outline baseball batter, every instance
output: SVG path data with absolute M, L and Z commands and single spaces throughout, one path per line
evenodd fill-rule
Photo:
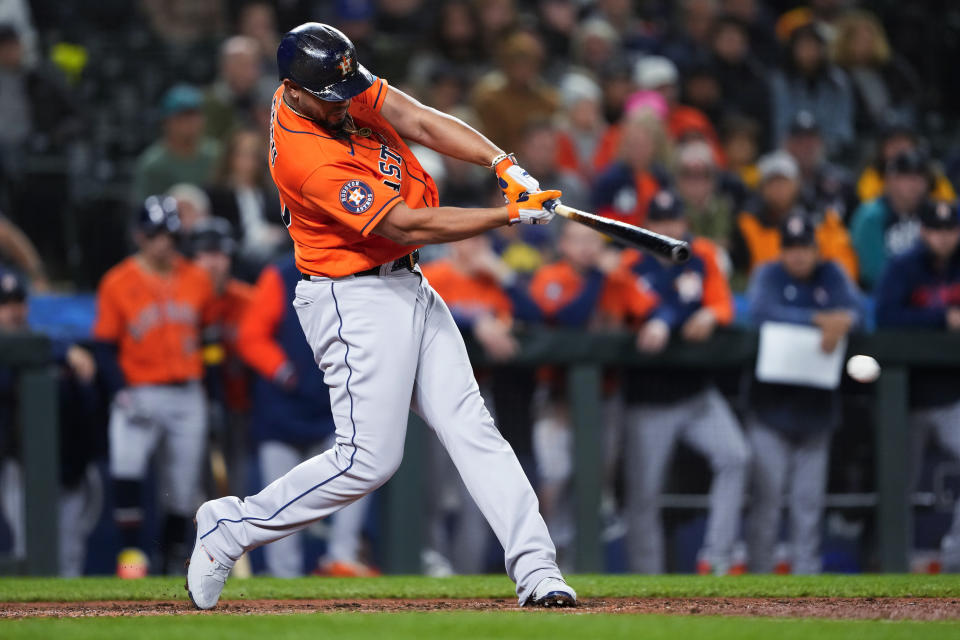
M 541 208 L 545 200 L 559 197 L 560 191 L 540 191 L 536 181 L 490 141 L 460 121 L 420 104 L 359 66 L 353 44 L 340 32 L 324 24 L 306 23 L 284 35 L 277 54 L 281 84 L 273 98 L 268 163 L 280 194 L 283 219 L 294 241 L 297 265 L 302 274 L 293 303 L 328 388 L 336 429 L 335 447 L 302 463 L 252 497 L 226 497 L 203 504 L 197 512 L 197 539 L 188 567 L 187 590 L 198 609 L 215 607 L 232 565 L 243 552 L 284 537 L 362 497 L 388 481 L 401 462 L 409 409 L 416 411 L 437 434 L 458 469 L 470 493 L 505 549 L 505 563 L 522 605 L 572 606 L 577 595 L 563 580 L 555 560 L 555 551 L 533 491 L 511 447 L 501 436 L 482 401 L 462 339 L 450 312 L 417 267 L 417 246 L 467 238 L 510 223 L 547 223 L 553 215 Z M 494 170 L 508 203 L 504 207 L 481 209 L 439 207 L 436 188 L 403 139 Z

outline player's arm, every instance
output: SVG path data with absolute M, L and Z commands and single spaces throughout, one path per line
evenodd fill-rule
M 507 200 L 511 201 L 524 192 L 534 192 L 540 189 L 539 182 L 517 164 L 512 155 L 508 155 L 482 134 L 459 119 L 425 105 L 390 85 L 380 111 L 402 137 L 418 143 L 442 154 L 493 169 Z
M 522 201 L 512 202 L 503 207 L 485 208 L 433 207 L 412 209 L 401 201 L 392 207 L 375 226 L 373 233 L 403 245 L 436 244 L 462 240 L 511 223 L 520 222 L 535 224 L 542 219 L 548 220 L 553 215 L 543 211 L 542 204 L 545 200 L 561 197 L 560 191 L 544 191 L 531 194 Z
M 413 141 L 448 156 L 483 166 L 490 166 L 494 158 L 503 153 L 496 145 L 480 133 L 459 119 L 427 106 L 390 85 L 381 109 L 381 113 L 403 138 Z

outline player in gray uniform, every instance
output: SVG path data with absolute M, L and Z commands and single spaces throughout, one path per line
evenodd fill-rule
M 775 545 L 780 528 L 780 515 L 785 493 L 789 494 L 790 558 L 793 573 L 808 574 L 821 572 L 820 533 L 826 488 L 831 433 L 840 422 L 840 390 L 760 382 L 753 378 L 749 384 L 746 429 L 753 452 L 751 500 L 748 530 L 749 562 L 751 572 L 768 573 L 775 569 Z M 779 260 L 760 266 L 753 275 L 748 295 L 751 319 L 757 325 L 768 321 L 816 326 L 822 330 L 822 350 L 831 352 L 848 332 L 859 325 L 862 316 L 859 295 L 855 286 L 836 262 L 819 260 L 814 225 L 804 215 L 788 217 L 781 229 L 782 254 Z
M 960 331 L 960 213 L 954 205 L 941 202 L 920 210 L 921 239 L 913 249 L 891 259 L 878 283 L 876 309 L 878 325 L 882 327 L 908 327 L 914 329 Z M 960 459 L 960 370 L 945 368 L 913 368 L 910 375 L 910 427 L 912 438 L 912 461 L 916 480 L 919 476 L 924 451 L 927 441 L 933 438 L 953 459 Z M 941 560 L 944 570 L 960 572 L 960 500 L 957 500 L 951 529 L 941 541 Z
M 666 565 L 659 500 L 676 443 L 682 441 L 707 458 L 713 473 L 706 533 L 698 564 L 698 572 L 726 574 L 731 568 L 743 501 L 749 451 L 734 414 L 706 372 L 663 369 L 625 371 L 623 385 L 626 408 L 625 446 L 627 535 L 631 571 L 643 573 L 662 573 Z M 733 321 L 732 293 L 717 263 L 717 246 L 702 238 L 691 238 L 691 259 L 683 265 L 674 265 L 655 257 L 636 254 L 626 261 L 634 277 L 645 282 L 644 288 L 655 293 L 660 301 L 639 329 L 637 341 L 639 350 L 653 354 L 665 348 L 672 335 L 693 342 L 708 340 L 717 326 Z M 660 192 L 651 200 L 647 220 L 650 230 L 675 237 L 689 237 L 681 201 L 669 192 Z

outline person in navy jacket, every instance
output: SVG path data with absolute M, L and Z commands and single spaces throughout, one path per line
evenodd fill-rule
M 821 524 L 826 490 L 831 433 L 840 421 L 840 391 L 802 386 L 761 382 L 751 375 L 747 391 L 746 431 L 753 452 L 751 504 L 748 531 L 749 560 L 751 572 L 769 573 L 775 569 L 775 550 L 784 494 L 789 491 L 791 553 L 790 562 L 794 573 L 819 573 L 821 569 L 819 546 Z M 793 215 L 786 219 L 780 231 L 782 251 L 779 259 L 762 265 L 754 274 L 748 292 L 750 319 L 756 325 L 772 322 L 817 326 L 822 330 L 821 349 L 827 353 L 836 349 L 840 340 L 862 321 L 861 301 L 856 287 L 839 264 L 819 258 L 814 226 L 807 216 Z
M 876 315 L 878 326 L 906 328 L 922 330 L 960 331 L 960 213 L 954 205 L 943 202 L 920 211 L 921 237 L 913 249 L 890 259 L 877 285 Z M 912 460 L 916 477 L 919 473 L 926 441 L 933 436 L 953 458 L 960 459 L 960 369 L 935 369 L 913 368 L 910 377 L 910 426 L 912 438 Z M 941 561 L 946 571 L 960 571 L 960 501 L 956 502 L 952 526 L 941 542 Z
M 707 373 L 671 368 L 667 365 L 656 369 L 626 369 L 623 380 L 626 409 L 625 433 L 627 537 L 630 569 L 642 573 L 662 573 L 665 567 L 665 553 L 659 501 L 675 447 L 681 441 L 696 450 L 709 462 L 713 475 L 705 537 L 696 568 L 701 573 L 729 574 L 740 571 L 733 554 L 736 546 L 749 459 L 748 447 L 732 410 Z M 696 343 L 710 339 L 716 328 L 730 323 L 733 318 L 732 293 L 718 263 L 716 246 L 706 238 L 691 237 L 681 201 L 670 191 L 660 191 L 651 200 L 646 221 L 651 231 L 674 237 L 686 237 L 691 243 L 691 259 L 680 265 L 632 250 L 625 250 L 621 267 L 637 285 L 658 301 L 643 314 L 634 309 L 627 312 L 626 324 L 637 329 L 637 349 L 650 354 L 661 352 L 672 338 Z
M 260 470 L 265 482 L 273 481 L 316 453 L 328 448 L 334 435 L 334 424 L 329 403 L 329 394 L 291 302 L 295 295 L 294 289 L 301 276 L 292 254 L 265 268 L 256 283 L 252 299 L 240 321 L 236 343 L 240 357 L 258 374 L 253 387 L 251 426 L 252 439 L 258 448 Z M 360 534 L 371 496 L 366 496 L 335 513 L 329 535 L 327 556 L 318 569 L 317 573 L 336 576 L 370 576 L 378 573 L 359 560 Z M 268 571 L 276 577 L 293 577 L 303 573 L 303 555 L 300 534 L 295 533 L 264 548 Z

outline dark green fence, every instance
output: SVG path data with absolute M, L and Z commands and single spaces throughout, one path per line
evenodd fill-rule
M 0 564 L 1 573 L 27 573 L 31 575 L 56 575 L 58 571 L 58 556 L 59 446 L 57 384 L 55 371 L 50 361 L 50 346 L 47 337 L 33 334 L 0 335 L 0 366 L 14 367 L 18 372 L 18 414 L 16 418 L 20 426 L 20 455 L 25 493 L 23 514 L 26 540 L 26 557 L 24 561 L 6 561 Z
M 615 366 L 654 368 L 726 369 L 752 367 L 757 353 L 757 335 L 754 331 L 722 330 L 705 344 L 676 343 L 657 356 L 640 355 L 634 347 L 634 335 L 624 333 L 590 334 L 567 330 L 540 330 L 521 335 L 522 350 L 511 364 L 529 365 L 554 364 L 567 366 L 569 400 L 574 432 L 575 467 L 573 485 L 577 519 L 575 567 L 580 572 L 603 571 L 599 513 L 601 482 L 601 439 L 597 437 L 601 424 L 601 380 L 603 368 Z M 911 521 L 907 415 L 908 374 L 911 367 L 960 367 L 960 335 L 929 332 L 880 332 L 850 337 L 847 355 L 862 354 L 874 356 L 882 365 L 882 374 L 874 386 L 875 400 L 877 514 L 880 566 L 886 572 L 907 571 L 909 535 Z M 385 567 L 389 572 L 408 573 L 417 571 L 423 531 L 423 430 L 415 417 L 408 432 L 405 460 L 396 477 L 386 486 L 385 523 L 391 535 L 385 543 Z M 483 364 L 482 353 L 471 348 L 476 363 Z

